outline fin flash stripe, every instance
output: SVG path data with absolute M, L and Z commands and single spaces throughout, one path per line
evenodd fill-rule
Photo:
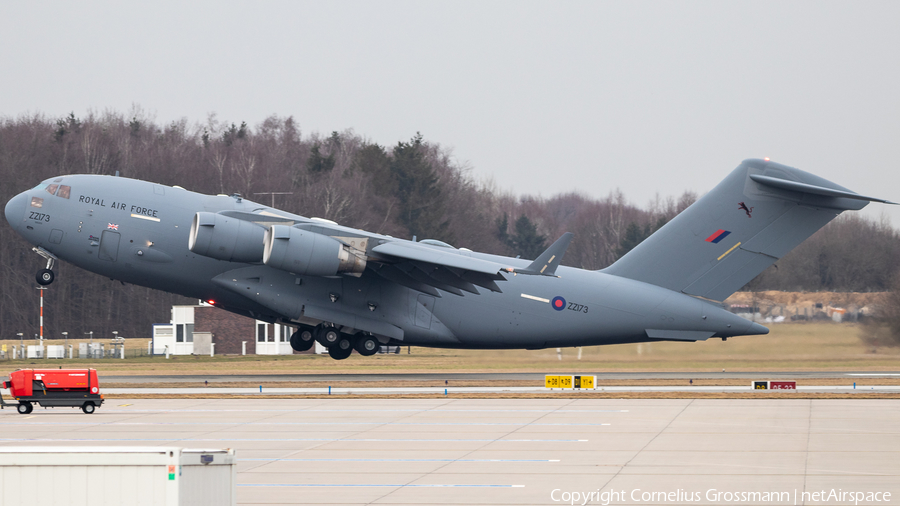
M 709 242 L 716 244 L 729 235 L 732 232 L 721 229 L 719 229 L 711 235 L 704 241 Z

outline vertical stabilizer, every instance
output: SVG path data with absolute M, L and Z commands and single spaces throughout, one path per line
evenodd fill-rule
M 813 174 L 765 160 L 751 159 L 745 161 L 712 190 L 604 271 L 609 274 L 645 282 L 684 293 L 716 300 L 725 299 L 845 210 L 860 210 L 871 201 L 891 203 L 880 199 L 862 196 Z

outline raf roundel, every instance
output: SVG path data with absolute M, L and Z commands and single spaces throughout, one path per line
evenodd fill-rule
M 560 296 L 556 296 L 550 301 L 551 305 L 555 310 L 560 311 L 564 310 L 566 307 L 566 302 L 564 298 Z

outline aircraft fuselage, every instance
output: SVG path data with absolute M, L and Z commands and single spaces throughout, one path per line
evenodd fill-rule
M 67 262 L 112 279 L 213 302 L 218 307 L 258 319 L 314 325 L 321 322 L 372 333 L 385 343 L 467 348 L 538 348 L 608 344 L 660 340 L 692 340 L 762 333 L 768 331 L 707 301 L 653 285 L 596 271 L 559 267 L 554 276 L 505 273 L 497 282 L 500 292 L 479 287 L 476 293 L 426 293 L 396 283 L 367 268 L 361 275 L 314 276 L 296 274 L 262 264 L 225 261 L 193 253 L 188 247 L 192 223 L 197 212 L 219 213 L 226 211 L 253 213 L 286 223 L 306 223 L 334 236 L 356 235 L 372 244 L 402 240 L 300 217 L 234 196 L 209 196 L 174 187 L 118 177 L 93 175 L 70 175 L 48 180 L 10 200 L 5 209 L 8 222 L 30 243 Z M 518 270 L 527 267 L 529 261 L 454 249 L 455 254 L 502 263 Z

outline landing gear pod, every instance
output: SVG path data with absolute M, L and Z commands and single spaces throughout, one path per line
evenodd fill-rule
M 334 238 L 321 234 L 282 225 L 274 225 L 265 231 L 263 263 L 268 266 L 294 273 L 317 276 L 332 276 L 340 273 L 360 274 L 365 270 L 366 259 L 353 251 L 347 246 Z
M 214 213 L 204 212 L 197 212 L 192 222 L 189 240 L 189 249 L 197 254 L 225 261 L 254 263 L 261 261 L 263 254 L 263 241 L 265 230 L 260 226 L 254 223 Z

